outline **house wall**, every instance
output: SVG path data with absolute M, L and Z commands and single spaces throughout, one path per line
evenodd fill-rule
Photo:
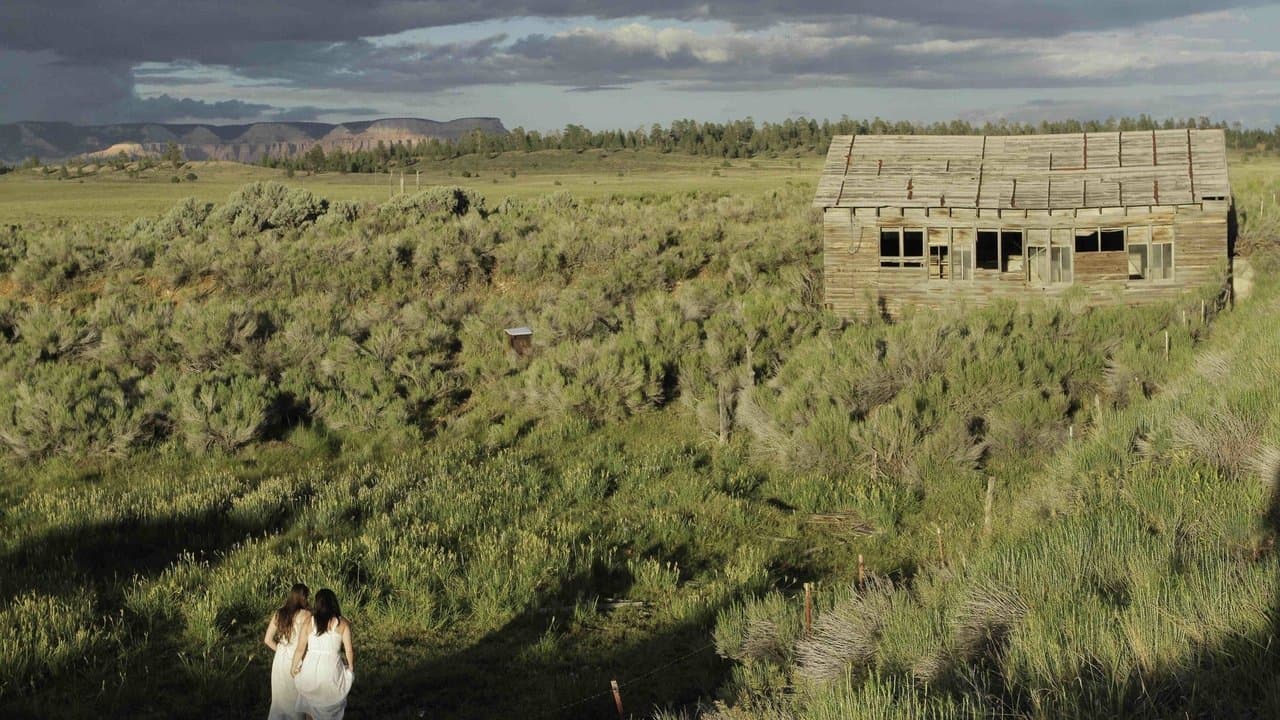
M 859 318 L 882 312 L 897 316 L 905 306 L 939 307 L 961 303 L 979 307 L 1003 298 L 1056 297 L 1078 287 L 1084 288 L 1086 300 L 1094 304 L 1147 302 L 1176 297 L 1189 288 L 1222 281 L 1228 258 L 1228 202 L 1195 205 L 1069 210 L 979 210 L 960 208 L 831 208 L 824 211 L 824 261 L 825 303 L 838 314 Z M 1073 253 L 1074 277 L 1071 283 L 1041 285 L 1028 280 L 1025 260 L 1019 271 L 974 270 L 972 279 L 929 279 L 926 268 L 881 268 L 880 263 L 880 229 L 886 227 L 952 229 L 959 238 L 973 238 L 979 230 L 1022 230 L 1025 248 L 1029 229 L 1057 230 L 1056 238 L 1074 237 L 1075 228 L 1123 229 L 1131 226 L 1172 228 L 1174 251 L 1174 280 L 1129 280 L 1126 252 Z

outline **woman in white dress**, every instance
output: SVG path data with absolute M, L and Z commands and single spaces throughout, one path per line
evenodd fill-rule
M 292 669 L 298 694 L 296 709 L 314 720 L 340 720 L 344 715 L 347 695 L 354 680 L 354 654 L 352 644 L 350 623 L 341 614 L 337 598 L 333 591 L 327 588 L 319 590 L 315 598 L 310 632 L 304 630 L 294 652 Z
M 284 604 L 272 615 L 263 642 L 274 651 L 271 674 L 272 701 L 269 712 L 269 720 L 298 720 L 302 716 L 296 711 L 297 691 L 290 669 L 299 637 L 305 634 L 310 614 L 308 610 L 310 593 L 309 588 L 304 584 L 298 583 L 293 586 Z

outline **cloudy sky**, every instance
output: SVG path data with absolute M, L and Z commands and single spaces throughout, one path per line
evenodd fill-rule
M 0 5 L 0 120 L 244 122 L 273 119 L 338 121 L 379 116 L 414 116 L 442 120 L 466 116 L 497 116 L 507 125 L 546 130 L 570 124 L 631 128 L 678 119 L 883 117 L 908 120 L 1094 118 L 1145 112 L 1160 117 L 1208 116 L 1264 128 L 1280 123 L 1280 4 L 1227 0 L 899 0 L 875 3 L 863 0 L 375 0 L 4 0 Z

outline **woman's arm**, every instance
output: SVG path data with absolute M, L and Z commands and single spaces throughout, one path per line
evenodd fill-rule
M 278 631 L 276 615 L 273 613 L 264 637 L 262 642 L 274 652 L 277 648 L 276 638 Z
M 348 669 L 354 673 L 354 653 L 352 639 L 351 627 L 349 621 L 343 621 L 342 638 Z
M 301 636 L 298 640 L 291 666 L 291 675 L 295 676 L 299 674 L 304 656 L 307 649 L 310 633 L 305 631 L 305 624 L 304 629 L 300 632 Z

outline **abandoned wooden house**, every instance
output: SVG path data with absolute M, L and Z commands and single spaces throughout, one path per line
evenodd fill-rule
M 1020 136 L 838 136 L 832 141 L 813 204 L 823 211 L 825 303 L 843 316 L 896 315 L 907 305 L 935 307 L 951 303 L 987 304 L 997 299 L 1061 294 L 1078 285 L 1090 303 L 1147 301 L 1176 295 L 1186 288 L 1222 279 L 1229 260 L 1229 220 L 1231 201 L 1223 131 L 1194 129 Z

